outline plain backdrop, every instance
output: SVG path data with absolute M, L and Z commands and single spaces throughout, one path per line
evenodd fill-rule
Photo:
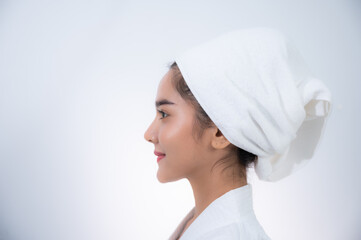
M 184 216 L 194 205 L 193 193 L 186 179 L 163 184 L 156 179 L 157 165 L 153 144 L 144 141 L 143 134 L 155 116 L 154 102 L 158 85 L 174 56 L 199 43 L 236 28 L 259 27 L 274 27 L 284 32 L 294 41 L 314 74 L 328 86 L 332 94 L 333 110 L 326 124 L 324 134 L 313 158 L 304 168 L 287 178 L 275 183 L 260 182 L 251 168 L 248 181 L 253 187 L 255 212 L 266 232 L 273 240 L 338 240 L 361 240 L 361 183 L 360 178 L 361 162 L 357 154 L 360 147 L 360 121 L 361 3 L 356 0 L 305 0 L 301 1 L 271 0 L 248 1 L 244 0 L 122 1 L 99 0 L 87 1 L 20 1 L 0 0 L 0 240 L 66 240 L 167 239 Z

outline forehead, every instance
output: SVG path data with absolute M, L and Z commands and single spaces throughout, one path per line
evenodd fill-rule
M 157 92 L 156 101 L 157 101 L 165 99 L 172 101 L 173 99 L 174 101 L 179 100 L 178 97 L 180 97 L 180 96 L 176 90 L 174 88 L 172 84 L 172 78 L 173 76 L 172 71 L 168 71 L 164 76 L 159 83 Z
M 169 70 L 163 77 L 160 81 L 159 83 L 158 90 L 162 88 L 166 88 L 165 89 L 172 87 L 171 78 L 172 80 L 173 75 L 172 70 Z
M 192 104 L 191 104 L 184 99 L 182 97 L 173 85 L 172 82 L 172 78 L 174 77 L 173 72 L 172 70 L 169 70 L 164 76 L 161 80 L 158 86 L 158 89 L 156 98 L 155 103 L 157 109 L 157 102 L 162 104 L 162 106 L 169 106 L 180 111 L 192 111 L 194 110 Z M 173 104 L 167 104 L 167 100 L 169 102 L 175 103 Z

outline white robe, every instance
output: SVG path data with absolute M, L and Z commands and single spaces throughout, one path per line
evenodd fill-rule
M 179 240 L 270 240 L 262 227 L 259 223 L 256 217 L 253 209 L 252 192 L 252 186 L 248 183 L 247 185 L 231 190 L 221 196 L 215 200 L 197 217 L 183 234 Z M 195 206 L 191 210 L 181 222 L 168 240 L 177 240 L 180 234 L 183 230 L 188 220 L 192 218 L 194 214 Z

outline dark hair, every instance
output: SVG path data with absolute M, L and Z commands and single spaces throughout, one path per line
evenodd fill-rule
M 178 66 L 176 62 L 172 62 L 168 68 L 173 71 L 172 84 L 173 86 L 185 101 L 189 102 L 193 106 L 195 110 L 195 116 L 193 128 L 192 132 L 198 135 L 194 136 L 196 140 L 201 138 L 203 135 L 205 129 L 215 126 L 213 122 L 198 102 L 189 88 L 182 75 Z M 232 155 L 236 153 L 238 158 L 238 164 L 242 165 L 243 172 L 240 173 L 241 177 L 245 176 L 248 168 L 249 168 L 257 161 L 258 157 L 254 154 L 244 150 L 232 144 L 231 145 L 231 149 L 228 155 L 215 163 L 221 162 L 225 163 L 228 161 L 224 161 Z M 233 165 L 228 165 L 225 169 Z

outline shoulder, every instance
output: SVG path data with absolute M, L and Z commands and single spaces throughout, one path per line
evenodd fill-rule
M 196 240 L 240 240 L 244 239 L 251 240 L 271 240 L 264 231 L 262 227 L 260 225 L 254 224 L 249 224 L 242 222 L 234 222 L 236 223 L 229 224 L 212 230 L 206 233 L 201 236 Z

